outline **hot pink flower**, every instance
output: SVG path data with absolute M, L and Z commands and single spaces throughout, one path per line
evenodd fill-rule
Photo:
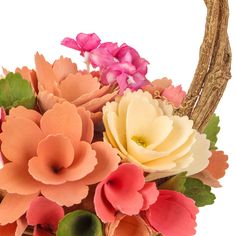
M 122 164 L 112 173 L 104 180 L 98 184 L 95 192 L 94 201 L 95 208 L 96 212 L 100 219 L 104 222 L 112 222 L 115 220 L 115 216 L 118 211 L 124 214 L 129 215 L 137 215 L 142 210 L 147 210 L 151 204 L 155 202 L 158 196 L 158 191 L 154 182 L 146 183 L 144 177 L 142 169 L 132 164 Z
M 198 209 L 195 205 L 194 201 L 191 199 L 178 192 L 167 190 L 160 190 L 159 196 L 156 202 L 147 210 L 146 215 L 148 221 L 153 228 L 158 232 L 166 236 L 192 236 L 195 234 L 196 220 L 196 214 L 198 213 Z
M 81 51 L 81 55 L 84 55 L 84 52 L 89 52 L 94 49 L 97 48 L 100 43 L 100 38 L 94 33 L 89 34 L 81 33 L 76 36 L 76 40 L 75 40 L 71 38 L 66 38 L 62 40 L 61 44 L 65 46 L 76 50 Z
M 6 115 L 4 108 L 0 107 L 0 134 L 2 131 L 1 127 L 3 122 L 5 121 Z
M 180 85 L 176 87 L 175 87 L 171 85 L 162 92 L 162 96 L 166 98 L 173 106 L 177 108 L 178 107 L 180 106 L 182 102 L 186 95 L 186 93 L 182 90 L 182 86 Z
M 64 217 L 64 211 L 62 207 L 51 201 L 41 196 L 36 198 L 31 202 L 31 203 L 26 215 L 28 225 L 34 226 L 34 235 L 41 236 L 47 235 L 47 232 L 50 236 L 51 234 L 49 233 L 56 233 L 59 221 Z
M 120 49 L 117 43 L 107 42 L 103 43 L 98 47 L 101 48 L 105 48 L 111 55 L 115 57 L 115 56 L 119 50 Z

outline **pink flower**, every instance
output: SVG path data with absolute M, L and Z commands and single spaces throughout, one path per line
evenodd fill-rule
M 104 180 L 97 185 L 94 198 L 94 203 L 96 212 L 99 217 L 104 223 L 109 222 L 114 222 L 117 211 L 127 215 L 137 215 L 142 210 L 147 210 L 151 204 L 155 202 L 158 196 L 158 191 L 154 182 L 146 183 L 144 177 L 142 169 L 132 164 L 122 164 Z
M 119 50 L 119 47 L 117 43 L 107 42 L 106 43 L 102 43 L 99 47 L 100 48 L 105 48 L 111 55 L 115 57 L 115 56 Z
M 46 234 L 51 235 L 50 233 L 56 233 L 59 221 L 64 217 L 64 209 L 55 203 L 41 196 L 36 198 L 32 201 L 30 206 L 26 214 L 28 225 L 34 226 L 34 235 L 41 236 L 48 235 Z
M 100 43 L 100 38 L 94 33 L 89 34 L 81 33 L 76 36 L 76 40 L 75 40 L 71 38 L 66 38 L 62 40 L 61 44 L 65 46 L 76 50 L 81 51 L 81 55 L 84 55 L 84 52 L 89 52 L 94 49 L 97 48 Z
M 146 216 L 148 221 L 153 228 L 158 232 L 166 236 L 191 236 L 195 234 L 196 220 L 196 214 L 198 213 L 198 209 L 195 205 L 194 201 L 191 199 L 178 192 L 167 190 L 160 190 L 159 196 L 156 202 L 152 205 L 150 207 L 146 212 Z
M 180 85 L 176 87 L 175 87 L 171 85 L 167 89 L 166 87 L 162 93 L 162 96 L 166 98 L 174 107 L 178 108 L 181 104 L 186 95 L 186 93 L 182 90 L 182 86 Z

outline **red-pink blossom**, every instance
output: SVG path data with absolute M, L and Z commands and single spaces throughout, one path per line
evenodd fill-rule
M 192 236 L 195 234 L 196 220 L 196 214 L 198 213 L 198 209 L 195 205 L 194 201 L 181 193 L 169 190 L 159 190 L 159 196 L 156 202 L 152 205 L 150 207 L 146 212 L 146 216 L 149 223 L 156 231 L 166 236 Z
M 81 51 L 81 55 L 84 55 L 84 52 L 89 52 L 94 49 L 97 48 L 100 43 L 101 40 L 100 39 L 95 33 L 87 34 L 83 33 L 79 33 L 76 37 L 76 40 L 75 40 L 71 38 L 64 38 L 61 43 L 61 44 L 65 46 L 76 50 Z
M 31 202 L 31 203 L 26 215 L 28 225 L 34 226 L 34 235 L 41 236 L 47 235 L 47 232 L 50 236 L 51 234 L 49 233 L 56 233 L 59 221 L 64 217 L 64 211 L 62 207 L 51 201 L 41 196 L 36 198 Z
M 6 115 L 4 108 L 0 107 L 0 132 L 2 132 L 2 131 L 1 127 L 3 122 L 5 121 Z
M 154 203 L 157 199 L 159 193 L 154 182 L 146 183 L 145 184 L 145 180 L 143 170 L 132 164 L 122 164 L 104 180 L 98 184 L 95 192 L 94 201 L 95 208 L 96 212 L 100 219 L 104 222 L 114 222 L 117 211 L 127 215 L 137 215 L 142 210 L 148 209 L 150 205 Z

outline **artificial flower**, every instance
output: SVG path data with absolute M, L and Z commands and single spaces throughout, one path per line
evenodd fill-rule
M 180 107 L 183 101 L 186 96 L 186 92 L 183 91 L 181 85 L 175 87 L 172 85 L 172 81 L 166 78 L 161 78 L 163 79 L 158 79 L 145 86 L 143 86 L 141 90 L 150 92 L 153 96 L 155 98 L 163 98 L 167 100 L 169 102 L 176 108 Z
M 147 73 L 147 69 L 148 61 L 141 57 L 135 49 L 131 47 L 126 44 L 123 44 L 119 47 L 117 43 L 107 42 L 100 44 L 100 39 L 94 34 L 78 34 L 83 36 L 82 38 L 87 40 L 85 45 L 89 44 L 89 48 L 81 49 L 81 45 L 80 41 L 77 36 L 76 40 L 70 38 L 66 38 L 62 41 L 62 45 L 81 51 L 86 60 L 86 64 L 91 64 L 94 68 L 99 67 L 101 74 L 101 83 L 104 85 L 118 85 L 121 95 L 128 88 L 134 91 L 149 83 L 145 76 Z M 85 50 L 87 53 L 83 54 Z
M 64 212 L 63 208 L 54 202 L 51 201 L 41 196 L 36 198 L 31 202 L 31 203 L 28 210 L 27 209 L 26 217 L 28 225 L 33 226 L 34 226 L 34 235 L 41 236 L 43 236 L 48 233 L 49 235 L 54 234 L 56 233 L 59 221 L 64 217 Z
M 195 234 L 196 220 L 196 214 L 198 213 L 198 209 L 195 205 L 194 201 L 192 199 L 188 198 L 181 193 L 169 190 L 160 190 L 159 196 L 156 202 L 152 205 L 150 207 L 146 212 L 146 216 L 149 223 L 157 232 L 165 236 L 192 236 Z
M 117 215 L 114 222 L 112 223 L 107 224 L 105 229 L 106 235 L 107 236 L 128 236 L 135 235 L 146 236 L 150 236 L 152 235 L 152 231 L 145 221 L 139 216 L 129 216 L 121 214 L 117 214 Z
M 209 150 L 210 142 L 207 140 L 205 135 L 199 133 L 193 129 L 193 121 L 186 116 L 182 117 L 176 116 L 172 114 L 172 106 L 167 104 L 161 100 L 153 99 L 150 93 L 139 90 L 136 92 L 127 91 L 122 97 L 111 103 L 107 103 L 103 110 L 103 119 L 105 127 L 104 139 L 118 149 L 121 157 L 126 161 L 136 164 L 144 170 L 153 173 L 147 178 L 150 180 L 173 175 L 184 171 L 188 171 L 188 176 L 197 173 L 207 167 L 211 153 Z
M 0 136 L 2 143 L 2 152 L 8 161 L 0 171 L 0 189 L 4 189 L 9 193 L 23 195 L 26 197 L 34 194 L 38 195 L 40 191 L 42 195 L 60 205 L 70 206 L 81 202 L 87 195 L 89 190 L 88 185 L 97 183 L 102 180 L 110 173 L 117 168 L 119 161 L 116 150 L 106 143 L 101 142 L 91 143 L 93 136 L 93 123 L 90 118 L 89 113 L 82 108 L 78 109 L 73 105 L 67 102 L 56 105 L 42 115 L 35 111 L 20 107 L 11 109 L 6 121 L 2 127 L 3 131 Z M 13 214 L 10 210 L 8 216 Z
M 71 38 L 66 38 L 62 40 L 61 44 L 67 47 L 77 50 L 81 52 L 81 55 L 84 55 L 85 52 L 89 52 L 94 49 L 99 45 L 101 40 L 100 39 L 95 33 L 87 34 L 83 33 L 79 33 L 76 37 L 76 40 L 75 40 Z
M 225 176 L 225 171 L 228 167 L 229 166 L 227 162 L 228 158 L 227 154 L 226 156 L 223 151 L 212 151 L 212 155 L 209 159 L 209 164 L 206 169 L 192 176 L 202 181 L 204 183 L 210 186 L 215 187 L 221 187 L 219 180 L 220 179 Z
M 132 164 L 122 164 L 113 172 L 105 179 L 97 185 L 94 198 L 94 202 L 96 213 L 103 222 L 114 222 L 116 213 L 120 212 L 127 215 L 137 215 L 142 210 L 147 210 L 151 204 L 155 202 L 158 196 L 158 191 L 154 182 L 145 183 L 144 175 L 143 170 Z
M 40 107 L 43 112 L 53 107 L 54 103 L 61 103 L 65 101 L 68 101 L 78 107 L 83 107 L 87 110 L 91 112 L 92 118 L 95 121 L 100 121 L 102 114 L 101 110 L 105 103 L 113 99 L 117 95 L 117 91 L 114 91 L 113 87 L 109 86 L 102 86 L 96 77 L 92 76 L 95 74 L 82 71 L 78 71 L 77 67 L 69 58 L 65 58 L 61 57 L 57 60 L 52 65 L 47 62 L 43 56 L 37 53 L 35 57 L 36 68 L 36 72 L 39 85 L 38 102 Z

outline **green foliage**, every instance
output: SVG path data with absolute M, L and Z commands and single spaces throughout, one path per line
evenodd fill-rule
M 35 98 L 34 93 L 30 84 L 27 80 L 24 80 L 20 74 L 9 73 L 6 77 L 6 78 L 0 80 L 0 106 L 4 107 L 6 111 L 9 111 L 12 107 L 16 107 L 21 105 L 24 106 L 29 109 L 34 107 L 35 105 Z
M 195 202 L 196 206 L 201 207 L 206 206 L 204 205 L 209 205 L 213 204 L 216 197 L 215 196 L 212 192 L 211 194 L 211 187 L 202 183 L 203 182 L 197 179 L 193 178 L 191 178 L 190 177 L 186 179 L 185 186 L 185 190 L 184 194 L 188 197 L 193 199 Z
M 100 221 L 96 215 L 90 212 L 81 210 L 77 210 L 68 214 L 60 221 L 56 235 L 59 236 L 103 236 L 103 232 L 102 225 Z
M 173 190 L 175 191 L 184 193 L 185 189 L 186 176 L 187 172 L 183 172 L 177 175 L 172 177 L 165 182 L 161 184 L 158 188 L 160 189 L 164 189 Z
M 218 116 L 214 115 L 213 115 L 204 131 L 204 132 L 207 136 L 207 137 L 211 142 L 211 144 L 210 149 L 213 150 L 217 149 L 216 145 L 217 141 L 217 134 L 219 133 L 220 129 L 219 124 L 220 120 Z

